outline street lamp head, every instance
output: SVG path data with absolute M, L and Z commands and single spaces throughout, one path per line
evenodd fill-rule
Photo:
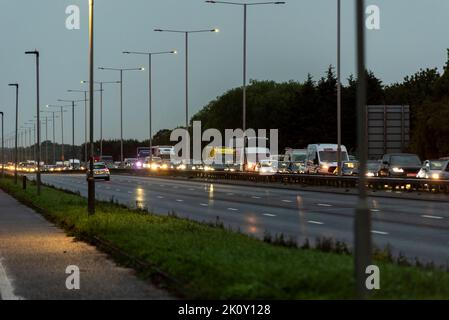
M 172 52 L 171 50 L 171 53 L 176 55 L 177 53 L 178 55 L 178 51 L 177 50 L 173 50 Z
M 220 31 L 221 30 L 217 28 L 213 28 L 215 29 L 211 30 L 212 32 L 219 33 Z
M 146 68 L 142 67 L 141 66 L 140 71 L 145 71 L 145 69 Z

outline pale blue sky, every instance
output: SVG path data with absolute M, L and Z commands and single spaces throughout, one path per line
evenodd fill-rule
M 147 58 L 121 55 L 122 50 L 164 51 L 178 49 L 178 56 L 159 56 L 154 59 L 154 131 L 164 128 L 172 128 L 184 122 L 184 43 L 182 35 L 152 32 L 155 27 L 182 29 L 220 28 L 219 34 L 197 34 L 190 38 L 190 97 L 191 115 L 213 99 L 229 89 L 242 84 L 242 10 L 238 7 L 205 4 L 203 0 L 96 0 L 96 66 L 121 67 L 147 66 Z M 0 0 L 0 37 L 2 45 L 0 52 L 0 107 L 7 115 L 6 132 L 13 131 L 14 90 L 6 85 L 10 82 L 21 82 L 21 123 L 31 119 L 35 113 L 34 60 L 22 52 L 36 48 L 41 51 L 41 104 L 55 103 L 58 98 L 80 98 L 80 95 L 67 93 L 66 89 L 81 89 L 80 80 L 87 78 L 87 0 Z M 293 80 L 303 81 L 309 72 L 317 79 L 323 75 L 328 65 L 336 63 L 336 0 L 290 0 L 286 6 L 251 7 L 248 16 L 248 77 L 252 79 L 284 81 Z M 421 68 L 443 66 L 449 44 L 449 0 L 366 0 L 367 5 L 376 4 L 381 8 L 381 31 L 368 31 L 368 66 L 386 83 L 398 81 Z M 142 139 L 148 136 L 148 123 L 147 72 L 125 74 L 125 137 Z M 345 77 L 354 72 L 354 0 L 343 0 L 343 47 L 342 70 Z M 118 86 L 108 85 L 105 94 L 105 138 L 119 137 Z M 81 31 L 70 31 L 65 28 L 65 8 L 72 3 L 81 7 Z M 118 73 L 97 71 L 96 80 L 118 80 Z M 78 144 L 83 138 L 82 111 L 81 107 L 77 113 Z M 71 130 L 67 113 L 65 138 L 67 143 Z

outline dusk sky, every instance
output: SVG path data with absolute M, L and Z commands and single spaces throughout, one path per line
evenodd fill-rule
M 146 67 L 146 72 L 126 72 L 124 84 L 125 137 L 143 139 L 148 137 L 148 64 L 145 56 L 124 56 L 121 51 L 155 51 L 178 50 L 178 55 L 159 56 L 154 58 L 153 82 L 154 131 L 165 128 L 173 128 L 184 123 L 184 35 L 152 32 L 155 27 L 174 29 L 199 29 L 220 28 L 220 33 L 192 34 L 190 44 L 190 112 L 191 116 L 213 99 L 230 89 L 242 85 L 242 30 L 243 12 L 241 7 L 207 4 L 200 0 L 96 0 L 96 66 L 117 67 Z M 12 82 L 20 82 L 20 124 L 32 119 L 35 114 L 35 79 L 34 58 L 23 54 L 27 50 L 38 49 L 41 53 L 41 105 L 55 104 L 57 99 L 82 98 L 81 94 L 66 93 L 68 89 L 88 89 L 79 82 L 88 78 L 88 27 L 88 0 L 0 0 L 0 37 L 2 45 L 0 52 L 0 110 L 4 111 L 6 118 L 5 133 L 13 132 L 14 90 L 6 85 Z M 323 75 L 329 65 L 336 63 L 336 0 L 291 0 L 284 6 L 250 7 L 248 14 L 248 79 L 302 82 L 310 72 L 316 81 Z M 381 30 L 368 32 L 368 66 L 386 84 L 398 81 L 422 68 L 437 67 L 441 70 L 446 60 L 446 50 L 449 46 L 449 0 L 367 0 L 366 5 L 377 4 L 381 11 Z M 342 72 L 345 79 L 354 72 L 354 0 L 343 0 Z M 104 95 L 104 138 L 119 138 L 119 85 L 106 85 Z M 67 30 L 65 8 L 70 5 L 78 5 L 81 10 L 81 30 Z M 77 110 L 77 144 L 84 140 L 83 108 L 82 104 Z M 96 70 L 95 81 L 116 81 L 120 75 L 115 72 Z M 68 112 L 64 119 L 66 123 L 65 142 L 71 140 L 71 118 Z M 96 95 L 96 115 L 98 124 L 98 95 Z M 59 120 L 56 140 L 60 141 Z

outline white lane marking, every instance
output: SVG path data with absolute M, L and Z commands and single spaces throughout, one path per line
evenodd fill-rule
M 238 209 L 234 208 L 228 208 L 229 211 L 238 211 Z
M 176 186 L 173 186 L 173 189 L 178 189 L 180 187 Z
M 426 215 L 422 215 L 421 217 L 429 219 L 441 220 L 445 218 L 438 216 Z
M 373 234 L 382 235 L 389 235 L 389 233 L 387 232 L 373 230 L 371 231 Z
M 261 199 L 261 197 L 257 196 L 252 196 L 253 199 Z
M 378 209 L 371 209 L 371 212 L 379 212 L 382 210 Z
M 117 192 L 121 192 L 121 190 L 119 189 L 114 190 Z
M 132 194 L 133 192 L 132 191 L 128 191 L 128 194 Z
M 236 194 L 232 193 L 227 193 L 228 196 L 234 196 Z
M 307 222 L 310 224 L 320 225 L 324 225 L 324 223 L 323 222 L 315 221 L 311 221 L 313 220 Z
M 24 298 L 19 297 L 14 294 L 14 288 L 12 284 L 12 283 L 8 277 L 6 272 L 2 264 L 2 260 L 0 257 L 0 293 L 1 299 L 6 300 L 21 300 Z
M 176 202 L 184 202 L 184 200 L 178 199 L 177 198 Z
M 276 217 L 276 215 L 267 213 L 265 213 L 262 215 L 269 217 Z
M 165 185 L 158 185 L 161 187 L 165 187 Z
M 207 207 L 208 207 L 208 204 L 202 203 L 201 202 L 200 206 Z
M 162 196 L 157 196 L 158 199 L 164 199 L 164 197 Z
M 195 191 L 195 189 L 194 188 L 190 188 L 187 190 L 191 191 Z
M 328 204 L 319 203 L 318 205 L 317 203 L 317 206 L 324 207 L 332 207 L 332 205 Z
M 291 203 L 294 201 L 288 200 L 282 200 L 282 202 L 287 203 Z
M 112 188 L 110 187 L 106 187 L 107 190 L 110 190 Z

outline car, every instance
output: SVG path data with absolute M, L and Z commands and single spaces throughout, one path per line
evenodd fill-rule
M 261 175 L 273 175 L 277 173 L 278 171 L 278 161 L 276 160 L 261 160 L 256 166 L 254 171 Z
M 345 176 L 355 176 L 359 174 L 359 162 L 357 161 L 346 161 L 342 162 L 342 175 Z M 336 176 L 338 173 L 338 168 L 335 168 L 334 173 Z
M 367 169 L 366 176 L 369 177 L 377 177 L 380 170 L 381 165 L 381 161 L 375 160 L 371 160 L 367 162 Z
M 106 181 L 110 181 L 110 172 L 108 168 L 105 163 L 101 162 L 96 162 L 93 167 L 94 179 L 102 179 Z M 89 176 L 89 171 L 87 174 L 87 179 Z
M 307 149 L 295 149 L 287 148 L 285 152 L 284 158 L 283 160 L 288 163 L 287 169 L 289 173 L 304 173 L 306 169 L 305 162 L 306 164 L 307 153 Z
M 378 174 L 381 177 L 391 177 L 412 178 L 416 178 L 418 173 L 422 167 L 422 163 L 418 155 L 414 154 L 402 153 L 394 153 L 392 154 L 386 154 L 383 156 L 381 165 Z
M 417 175 L 417 178 L 423 179 L 444 180 L 449 180 L 449 160 L 426 160 Z

